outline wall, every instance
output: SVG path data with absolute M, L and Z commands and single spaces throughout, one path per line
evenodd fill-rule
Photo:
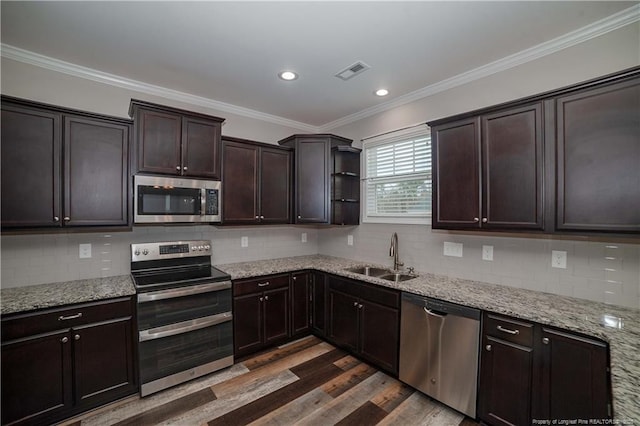
M 401 260 L 421 271 L 560 294 L 640 309 L 640 246 L 637 239 L 622 243 L 580 238 L 574 240 L 547 237 L 478 235 L 473 233 L 434 231 L 427 226 L 407 225 L 364 224 L 358 227 L 325 229 L 319 233 L 319 253 L 391 265 L 392 261 L 388 255 L 391 234 L 396 231 L 399 235 Z M 640 61 L 640 24 L 636 23 L 594 39 L 526 64 L 331 130 L 331 132 L 356 140 L 407 126 L 488 106 L 543 92 L 639 65 Z M 443 244 L 447 241 L 463 243 L 463 258 L 443 257 Z M 568 251 L 567 269 L 551 268 L 551 250 Z M 481 260 L 482 245 L 493 245 L 495 259 L 491 262 Z M 347 246 L 348 234 L 354 235 L 354 246 Z
M 317 237 L 318 229 L 287 226 L 275 226 L 244 228 L 206 226 L 172 226 L 168 227 L 146 226 L 135 226 L 133 232 L 105 233 L 29 235 L 2 236 L 1 267 L 2 287 L 4 288 L 118 275 L 129 274 L 131 257 L 130 244 L 145 242 L 187 240 L 200 239 L 211 240 L 213 244 L 213 263 L 219 264 L 284 257 L 314 254 L 318 252 Z M 88 259 L 79 259 L 79 244 L 92 244 L 92 257 Z M 247 236 L 249 243 L 247 248 L 242 248 L 240 242 L 241 236 Z M 301 237 L 302 232 L 307 233 L 307 243 L 301 243 Z
M 203 107 L 108 85 L 65 74 L 59 73 L 25 63 L 3 58 L 1 64 L 1 90 L 3 94 L 81 110 L 127 118 L 130 101 L 133 98 L 225 118 L 221 134 L 269 143 L 275 143 L 279 140 L 297 133 L 309 133 L 299 129 Z

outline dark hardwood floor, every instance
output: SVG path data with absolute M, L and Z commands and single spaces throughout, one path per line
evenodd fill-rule
M 232 367 L 144 398 L 133 397 L 63 423 L 68 426 L 103 425 L 309 425 L 406 425 L 470 426 L 478 423 L 416 391 L 384 373 L 317 338 L 310 336 L 292 343 L 240 360 Z

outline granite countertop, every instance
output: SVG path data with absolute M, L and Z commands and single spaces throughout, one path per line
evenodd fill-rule
M 312 269 L 452 302 L 582 333 L 608 341 L 610 346 L 614 417 L 621 421 L 631 421 L 640 419 L 640 401 L 636 395 L 640 386 L 640 310 L 626 308 L 580 299 L 510 287 L 419 272 L 417 278 L 397 283 L 345 271 L 346 268 L 361 266 L 381 266 L 369 263 L 321 255 L 312 255 L 215 266 L 230 274 L 233 279 L 238 279 L 306 269 Z M 621 328 L 603 326 L 604 314 L 620 318 L 623 324 Z
M 71 304 L 81 303 L 118 297 L 134 295 L 136 292 L 130 274 L 111 277 L 79 280 L 73 281 L 3 289 L 0 292 L 0 313 L 3 315 Z

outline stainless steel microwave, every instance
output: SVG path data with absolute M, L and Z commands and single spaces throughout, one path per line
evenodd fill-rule
M 221 181 L 215 181 L 154 176 L 135 175 L 134 180 L 134 223 L 176 223 L 221 222 Z

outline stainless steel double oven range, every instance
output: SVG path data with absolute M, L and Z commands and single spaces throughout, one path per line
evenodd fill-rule
M 229 275 L 211 266 L 211 241 L 178 241 L 170 242 L 131 244 L 131 273 L 137 291 L 138 349 L 141 395 L 142 397 L 233 364 L 232 306 L 231 283 Z

